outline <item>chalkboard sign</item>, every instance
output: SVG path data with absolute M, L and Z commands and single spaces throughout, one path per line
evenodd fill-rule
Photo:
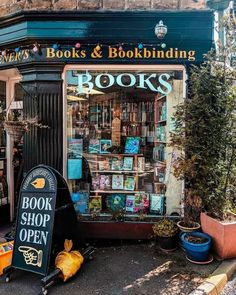
M 16 268 L 33 272 L 38 274 L 45 275 L 48 273 L 49 267 L 54 221 L 55 209 L 57 193 L 57 180 L 52 170 L 46 166 L 41 165 L 36 167 L 29 171 L 22 183 L 20 192 L 20 196 L 18 205 L 17 222 L 15 237 L 15 242 L 13 254 L 12 266 Z

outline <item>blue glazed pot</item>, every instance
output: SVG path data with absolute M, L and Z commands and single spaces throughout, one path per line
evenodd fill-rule
M 187 254 L 188 258 L 194 261 L 203 262 L 207 261 L 208 260 L 209 250 L 211 246 L 212 238 L 208 235 L 204 233 L 200 232 L 193 232 L 191 233 L 185 233 L 181 235 L 180 240 L 181 238 L 183 248 L 185 249 Z M 189 234 L 189 236 L 205 238 L 206 240 L 206 242 L 199 244 L 190 242 L 185 239 Z

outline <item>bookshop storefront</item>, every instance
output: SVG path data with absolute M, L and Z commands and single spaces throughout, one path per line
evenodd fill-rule
M 213 16 L 211 11 L 165 12 L 58 12 L 51 13 L 54 20 L 49 20 L 48 13 L 29 12 L 9 17 L 0 24 L 1 76 L 13 79 L 10 69 L 14 69 L 22 87 L 23 113 L 27 119 L 38 117 L 38 122 L 49 127 L 41 129 L 34 126 L 23 136 L 23 173 L 40 163 L 55 167 L 67 180 L 78 216 L 86 235 L 90 237 L 133 238 L 147 238 L 151 233 L 152 223 L 161 216 L 181 214 L 181 201 L 184 191 L 184 183 L 173 176 L 173 163 L 178 156 L 178 151 L 169 146 L 171 132 L 175 131 L 175 124 L 173 116 L 176 106 L 186 98 L 187 81 L 190 64 L 200 64 L 203 60 L 203 55 L 212 47 L 212 28 Z M 11 164 L 8 164 L 10 191 L 13 195 Z M 12 145 L 8 137 L 7 151 L 11 153 Z M 11 212 L 15 212 L 13 202 L 11 202 Z M 14 201 L 14 195 L 9 199 Z M 19 35 L 14 34 L 18 29 Z

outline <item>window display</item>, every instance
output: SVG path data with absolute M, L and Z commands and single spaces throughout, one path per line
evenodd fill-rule
M 168 145 L 171 124 L 173 130 L 173 122 L 171 118 L 175 106 L 181 102 L 183 96 L 182 91 L 183 83 L 182 79 L 175 79 L 174 71 L 166 73 L 154 71 L 98 71 L 67 70 L 67 176 L 76 211 L 81 215 L 87 218 L 96 214 L 100 217 L 109 216 L 111 212 L 122 211 L 125 217 L 134 217 L 143 214 L 151 217 L 166 214 L 177 211 L 181 193 L 181 183 L 177 182 L 172 173 L 172 161 L 175 156 L 175 152 Z M 90 183 L 83 178 L 84 161 L 88 162 L 92 178 Z M 168 209 L 166 203 L 170 204 Z

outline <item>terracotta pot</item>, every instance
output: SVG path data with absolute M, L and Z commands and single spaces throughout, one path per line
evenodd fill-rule
M 215 252 L 219 257 L 221 259 L 233 258 L 236 257 L 236 222 L 222 222 L 215 219 L 209 216 L 205 213 L 201 213 L 201 223 L 202 231 L 208 234 L 212 237 L 213 241 L 213 248 Z

